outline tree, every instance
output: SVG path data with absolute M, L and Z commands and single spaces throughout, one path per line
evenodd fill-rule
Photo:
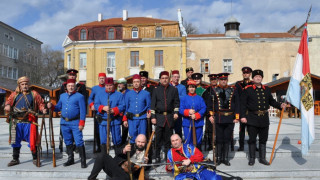
M 188 34 L 198 34 L 199 32 L 198 33 L 198 28 L 195 26 L 190 22 L 184 21 L 183 24 L 184 28 L 185 27 L 187 35 Z
M 209 34 L 221 34 L 221 32 L 219 28 L 218 27 L 214 27 L 212 30 L 211 27 L 208 31 Z

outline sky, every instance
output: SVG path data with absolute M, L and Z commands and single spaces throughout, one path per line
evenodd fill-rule
M 240 23 L 240 32 L 244 33 L 265 32 L 286 32 L 293 26 L 301 26 L 306 20 L 310 6 L 312 5 L 312 11 L 308 22 L 320 22 L 320 0 L 210 0 L 109 0 L 1 0 L 0 7 L 0 21 L 5 23 L 43 42 L 43 46 L 48 45 L 57 50 L 63 50 L 62 44 L 70 29 L 78 25 L 94 21 L 98 19 L 98 13 L 102 13 L 104 19 L 118 17 L 122 17 L 122 10 L 127 9 L 129 17 L 144 17 L 150 15 L 154 18 L 173 20 L 177 20 L 177 9 L 181 9 L 184 21 L 191 23 L 199 29 L 199 33 L 208 33 L 209 30 L 218 29 L 224 34 L 224 23 L 232 16 L 236 18 Z

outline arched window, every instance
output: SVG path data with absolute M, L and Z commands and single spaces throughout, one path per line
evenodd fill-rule
M 108 31 L 108 39 L 110 40 L 114 40 L 115 38 L 115 29 L 113 28 L 109 28 Z
M 137 27 L 133 27 L 132 30 L 132 38 L 138 38 L 138 28 Z
M 162 38 L 162 27 L 158 26 L 157 28 L 156 26 L 156 38 Z
M 80 34 L 80 40 L 87 40 L 87 33 L 86 29 L 81 29 Z

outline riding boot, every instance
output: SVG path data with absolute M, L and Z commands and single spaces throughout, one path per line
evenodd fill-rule
M 100 147 L 101 151 L 100 152 L 102 153 L 106 153 L 106 144 L 101 144 Z
M 249 144 L 249 160 L 248 164 L 249 166 L 253 166 L 255 163 L 255 151 L 256 145 L 254 144 Z
M 228 159 L 229 149 L 229 143 L 225 143 L 223 147 L 223 151 L 222 164 L 223 162 L 226 166 L 230 166 L 231 165 Z
M 83 146 L 79 146 L 78 149 L 79 149 L 79 153 L 81 160 L 81 168 L 87 168 L 86 160 L 86 156 L 85 147 L 83 144 Z
M 219 165 L 221 164 L 222 156 L 222 144 L 216 144 L 216 164 Z
M 266 144 L 259 144 L 259 162 L 262 164 L 266 165 L 270 165 L 270 164 L 267 160 L 266 162 L 265 156 L 266 158 Z
M 14 147 L 13 150 L 13 156 L 12 154 L 13 159 L 7 164 L 8 167 L 20 164 L 19 158 L 20 150 L 21 147 Z
M 36 167 L 37 165 L 37 153 L 38 149 L 36 146 L 36 151 L 35 152 L 31 152 L 32 154 L 33 159 L 33 163 Z M 40 165 L 41 165 L 41 164 L 40 163 Z
M 66 161 L 63 165 L 64 166 L 69 166 L 73 164 L 74 164 L 74 157 L 73 148 L 74 148 L 73 144 L 69 145 L 66 146 L 68 157 L 67 163 Z

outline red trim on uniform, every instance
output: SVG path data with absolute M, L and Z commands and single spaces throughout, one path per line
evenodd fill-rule
M 79 126 L 83 126 L 84 128 L 85 124 L 85 120 L 80 120 L 79 122 Z
M 262 87 L 265 91 L 265 86 L 263 85 L 262 86 Z
M 201 116 L 198 112 L 196 113 L 195 114 L 195 120 L 197 120 L 201 118 Z
M 94 105 L 94 102 L 93 102 L 89 104 L 90 108 Z
M 141 91 L 142 88 L 140 86 L 138 89 L 134 88 L 133 87 L 134 91 L 139 91 L 137 92 Z
M 203 160 L 203 155 L 201 151 L 197 148 L 195 146 L 194 155 L 189 158 L 190 159 L 192 163 L 197 162 L 202 162 Z
M 105 84 L 99 84 L 99 87 L 105 87 Z
M 127 121 L 128 120 L 125 114 L 122 119 L 122 121 Z
M 120 114 L 120 112 L 118 108 L 119 107 L 115 107 L 113 108 L 112 108 L 114 112 L 114 116 L 116 116 Z
M 98 109 L 99 112 L 102 113 L 103 109 L 104 106 L 102 105 L 100 105 Z
M 190 94 L 192 93 L 188 93 L 189 96 L 196 96 L 197 94 L 196 93 Z
M 185 109 L 184 112 L 184 116 L 189 117 L 189 109 Z

